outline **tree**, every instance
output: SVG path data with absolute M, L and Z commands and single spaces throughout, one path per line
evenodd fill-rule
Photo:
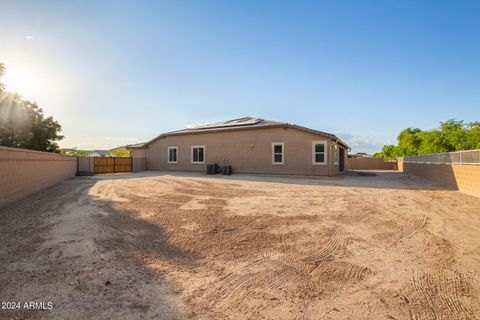
M 444 122 L 441 122 L 439 127 L 431 130 L 423 131 L 417 128 L 408 128 L 402 131 L 397 138 L 398 143 L 396 146 L 392 145 L 385 145 L 379 153 L 374 154 L 375 157 L 382 157 L 386 159 L 392 159 L 401 156 L 419 155 L 446 152 L 458 151 L 465 150 L 480 149 L 480 122 L 467 123 L 453 119 L 450 119 Z
M 396 152 L 405 155 L 415 155 L 420 146 L 422 141 L 419 136 L 421 130 L 417 128 L 407 128 L 400 133 L 397 139 L 398 141 L 398 147 Z
M 373 154 L 373 157 L 384 158 L 388 160 L 394 159 L 398 157 L 399 152 L 397 147 L 393 145 L 385 145 L 380 153 L 377 153 Z
M 130 157 L 130 151 L 125 148 L 126 147 L 122 147 L 118 148 L 109 150 L 109 152 L 110 156 L 115 157 Z
M 480 122 L 473 122 L 466 125 L 468 126 L 468 130 L 465 136 L 463 144 L 464 149 L 469 150 L 476 149 L 480 149 Z
M 64 136 L 60 135 L 61 129 L 60 124 L 51 117 L 45 117 L 42 109 L 34 102 L 21 99 L 20 95 L 15 93 L 10 93 L 4 90 L 1 83 L 0 88 L 0 145 L 4 146 L 51 152 L 57 151 L 59 147 L 56 141 L 62 140 Z M 5 73 L 5 68 L 3 64 L 0 64 L 0 76 Z
M 87 157 L 88 155 L 86 151 L 82 150 L 77 150 L 76 146 L 75 148 L 74 148 L 70 150 L 61 150 L 60 153 L 66 155 L 74 156 Z

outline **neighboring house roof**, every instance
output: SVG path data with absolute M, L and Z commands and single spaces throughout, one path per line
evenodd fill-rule
M 141 148 L 146 147 L 144 146 L 148 143 L 137 143 L 139 144 L 135 144 L 127 145 L 126 148 L 128 149 L 132 149 Z
M 372 156 L 364 152 L 357 152 L 357 153 L 352 156 L 355 157 L 370 157 Z
M 123 146 L 119 146 L 108 150 L 106 151 L 112 151 L 125 149 L 126 147 L 126 145 L 121 145 Z
M 262 119 L 262 118 L 245 117 L 226 121 L 208 124 L 180 130 L 164 133 L 147 142 L 130 145 L 126 145 L 127 149 L 141 149 L 148 148 L 148 145 L 164 137 L 178 135 L 201 133 L 218 132 L 238 130 L 251 129 L 271 128 L 276 127 L 293 128 L 304 131 L 325 136 L 337 142 L 346 148 L 349 146 L 333 134 L 328 133 L 288 123 Z
M 109 156 L 109 150 L 85 150 L 88 156 L 93 157 L 102 157 Z

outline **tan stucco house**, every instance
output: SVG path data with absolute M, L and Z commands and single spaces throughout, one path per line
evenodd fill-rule
M 146 169 L 181 171 L 206 171 L 207 164 L 215 163 L 220 166 L 231 165 L 234 173 L 310 175 L 335 176 L 344 171 L 348 147 L 344 142 L 332 134 L 307 128 L 289 123 L 266 120 L 259 118 L 247 117 L 228 121 L 200 126 L 166 133 L 160 135 L 148 142 L 140 144 L 127 146 L 131 153 L 132 157 L 146 157 Z

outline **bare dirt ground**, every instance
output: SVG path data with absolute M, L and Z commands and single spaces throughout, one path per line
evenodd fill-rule
M 0 319 L 349 319 L 475 319 L 480 317 L 480 199 L 431 185 L 416 178 L 390 172 L 315 179 L 239 176 L 213 178 L 194 174 L 148 172 L 137 174 L 75 178 L 0 210 L 0 301 L 40 301 L 53 303 L 52 310 L 0 310 Z

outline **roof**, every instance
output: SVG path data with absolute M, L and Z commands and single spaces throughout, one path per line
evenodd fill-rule
M 98 155 L 103 157 L 108 155 L 109 151 L 110 150 L 85 150 L 86 153 L 90 156 L 94 156 L 95 154 L 99 154 Z
M 88 156 L 96 156 L 94 155 L 103 156 L 108 156 L 110 150 L 82 150 L 74 148 L 61 148 L 60 151 L 69 152 L 76 150 L 77 151 L 81 151 L 85 152 Z M 111 149 L 114 150 L 116 149 Z
M 320 135 L 327 137 L 337 142 L 343 146 L 349 148 L 347 144 L 333 134 L 328 133 L 284 122 L 275 121 L 262 119 L 262 118 L 245 117 L 236 119 L 220 122 L 197 126 L 190 128 L 164 133 L 147 142 L 130 145 L 126 145 L 127 149 L 141 149 L 148 148 L 148 145 L 162 138 L 169 136 L 189 134 L 199 133 L 218 132 L 238 130 L 249 129 L 255 129 L 279 127 L 290 128 L 295 128 L 295 129 Z
M 364 152 L 357 152 L 357 153 L 352 156 L 355 157 L 370 157 L 372 156 Z

